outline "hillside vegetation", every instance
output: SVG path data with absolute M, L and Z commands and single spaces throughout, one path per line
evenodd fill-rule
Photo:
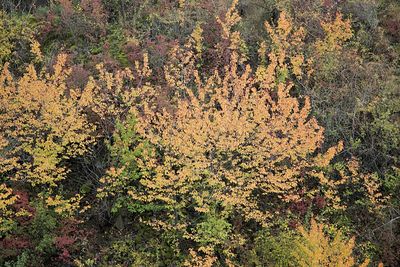
M 0 6 L 0 264 L 7 267 L 54 266 L 308 266 L 400 266 L 400 2 L 396 0 L 34 0 L 2 0 Z

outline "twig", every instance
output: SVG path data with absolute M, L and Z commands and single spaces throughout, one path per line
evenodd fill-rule
M 386 225 L 387 225 L 393 222 L 394 221 L 398 220 L 399 218 L 400 220 L 400 216 L 396 217 L 392 219 L 386 223 L 378 227 L 371 231 L 373 232 L 385 226 Z

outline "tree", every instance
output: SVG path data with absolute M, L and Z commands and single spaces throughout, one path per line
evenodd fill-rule
M 294 29 L 289 18 L 282 13 L 275 28 L 266 23 L 266 28 L 273 42 L 270 49 L 263 43 L 260 49 L 261 63 L 255 72 L 246 63 L 246 57 L 241 49 L 243 42 L 234 27 L 240 18 L 236 10 L 236 0 L 223 19 L 218 20 L 223 30 L 222 44 L 217 44 L 215 49 L 223 49 L 230 56 L 229 64 L 221 70 L 217 68 L 209 75 L 201 74 L 197 68 L 201 55 L 198 48 L 202 38 L 198 38 L 199 30 L 191 36 L 183 47 L 177 47 L 171 51 L 169 62 L 164 68 L 166 87 L 172 89 L 173 94 L 165 105 L 157 105 L 158 93 L 162 91 L 157 85 L 146 84 L 146 90 L 130 90 L 140 95 L 141 105 L 133 104 L 130 113 L 138 121 L 133 124 L 127 119 L 124 129 L 118 128 L 112 149 L 117 149 L 122 160 L 113 165 L 103 179 L 104 185 L 99 195 L 128 194 L 131 199 L 126 202 L 136 207 L 136 212 L 153 211 L 159 216 L 141 217 L 148 223 L 158 229 L 181 231 L 184 238 L 197 241 L 200 250 L 211 259 L 215 249 L 225 247 L 223 254 L 228 255 L 225 245 L 239 242 L 240 237 L 234 235 L 223 242 L 215 242 L 215 234 L 205 229 L 222 229 L 219 235 L 224 235 L 230 231 L 230 222 L 235 217 L 265 225 L 271 222 L 271 218 L 305 193 L 310 196 L 322 194 L 332 208 L 343 209 L 338 188 L 348 182 L 348 176 L 342 175 L 339 179 L 330 177 L 329 172 L 325 172 L 330 162 L 343 148 L 342 142 L 320 154 L 323 141 L 323 129 L 310 114 L 311 107 L 308 97 L 295 98 L 292 93 L 294 76 L 301 80 L 308 65 L 301 52 L 304 29 Z M 147 140 L 146 152 L 139 155 L 135 151 L 142 151 L 143 143 L 134 140 Z M 133 155 L 132 161 L 124 163 L 124 155 Z M 126 172 L 133 165 L 135 172 Z M 128 133 L 134 133 L 130 143 Z M 125 142 L 119 136 L 129 139 Z
M 240 41 L 240 33 L 230 30 L 239 17 L 233 7 L 226 16 L 226 22 L 222 22 L 225 29 L 226 39 L 230 42 L 231 56 L 230 64 L 220 72 L 216 71 L 209 77 L 202 77 L 195 68 L 195 53 L 190 51 L 191 43 L 187 44 L 188 50 L 178 50 L 174 56 L 187 60 L 166 66 L 165 74 L 169 86 L 175 88 L 176 95 L 172 98 L 174 110 L 146 110 L 144 116 L 137 115 L 140 122 L 138 131 L 156 147 L 162 148 L 162 155 L 147 159 L 141 166 L 150 170 L 141 180 L 141 184 L 147 188 L 145 193 L 133 192 L 131 196 L 141 201 L 162 201 L 173 207 L 191 205 L 198 212 L 209 212 L 211 207 L 217 203 L 225 210 L 235 209 L 240 210 L 246 218 L 264 222 L 268 219 L 275 204 L 288 202 L 299 198 L 299 187 L 305 185 L 306 179 L 313 177 L 322 185 L 328 185 L 328 179 L 323 173 L 316 170 L 313 166 L 326 166 L 336 153 L 340 150 L 340 146 L 330 149 L 326 155 L 313 156 L 323 141 L 323 130 L 310 115 L 310 105 L 308 97 L 301 100 L 291 96 L 292 83 L 289 79 L 289 71 L 301 76 L 302 61 L 299 62 L 285 52 L 290 43 L 286 39 L 293 38 L 294 42 L 301 42 L 302 30 L 293 31 L 289 19 L 282 15 L 275 31 L 267 23 L 267 28 L 273 36 L 274 44 L 277 48 L 268 55 L 270 64 L 266 67 L 260 65 L 255 76 L 249 66 L 243 65 L 244 60 L 238 52 Z M 287 60 L 293 64 L 288 65 Z
M 352 254 L 355 244 L 355 238 L 353 237 L 347 241 L 340 230 L 333 231 L 332 237 L 324 233 L 324 224 L 319 224 L 312 218 L 310 228 L 308 231 L 303 227 L 298 228 L 301 235 L 300 240 L 296 242 L 296 246 L 293 253 L 298 263 L 298 266 L 355 266 L 355 259 Z M 361 266 L 368 266 L 369 260 L 367 258 Z
M 67 56 L 61 53 L 54 67 L 54 73 L 37 72 L 32 63 L 20 79 L 14 79 L 8 69 L 8 64 L 5 64 L 0 75 L 0 125 L 1 137 L 0 155 L 2 160 L 0 164 L 0 172 L 2 176 L 16 183 L 41 187 L 45 192 L 50 193 L 54 192 L 60 181 L 66 179 L 69 173 L 68 160 L 84 155 L 89 149 L 89 145 L 95 141 L 92 135 L 95 128 L 92 124 L 88 123 L 86 116 L 78 102 L 79 91 L 67 87 L 66 80 L 70 72 L 65 66 Z M 58 195 L 55 199 L 49 198 L 51 204 L 57 206 L 65 204 Z

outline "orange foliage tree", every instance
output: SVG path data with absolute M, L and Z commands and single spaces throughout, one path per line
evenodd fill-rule
M 323 130 L 310 115 L 310 104 L 308 98 L 299 99 L 292 97 L 290 91 L 293 86 L 289 71 L 299 76 L 302 63 L 302 56 L 293 56 L 285 54 L 285 46 L 290 38 L 297 42 L 301 42 L 302 30 L 294 31 L 288 18 L 282 15 L 275 30 L 267 24 L 267 28 L 272 36 L 275 48 L 268 54 L 269 66 L 259 66 L 255 76 L 249 65 L 240 64 L 245 60 L 239 55 L 240 34 L 227 29 L 226 36 L 230 42 L 231 60 L 222 72 L 215 71 L 210 77 L 202 77 L 194 67 L 196 55 L 191 49 L 191 41 L 182 49 L 177 49 L 172 57 L 180 59 L 177 64 L 166 65 L 165 74 L 169 86 L 175 89 L 176 94 L 172 97 L 173 109 L 149 109 L 135 112 L 140 121 L 137 131 L 155 146 L 162 148 L 162 156 L 148 157 L 142 164 L 142 168 L 152 171 L 144 172 L 140 183 L 147 189 L 141 192 L 130 191 L 131 196 L 139 201 L 162 201 L 175 208 L 192 206 L 197 212 L 210 212 L 211 207 L 217 203 L 226 211 L 241 210 L 246 219 L 254 219 L 259 222 L 267 222 L 276 202 L 288 202 L 299 198 L 298 191 L 306 185 L 306 179 L 315 178 L 321 186 L 336 186 L 320 171 L 316 170 L 315 166 L 326 166 L 336 153 L 341 150 L 341 145 L 331 149 L 324 155 L 314 155 L 323 142 Z M 226 19 L 237 19 L 235 15 L 229 14 Z M 224 23 L 223 28 L 231 27 L 229 21 Z
M 331 161 L 343 148 L 342 142 L 323 153 L 320 152 L 323 141 L 323 129 L 311 115 L 310 101 L 308 97 L 295 98 L 291 92 L 294 78 L 300 79 L 310 73 L 309 63 L 302 54 L 302 44 L 305 32 L 302 28 L 294 29 L 290 19 L 282 12 L 276 27 L 266 24 L 266 28 L 271 38 L 271 48 L 262 43 L 260 50 L 261 62 L 255 71 L 246 63 L 246 58 L 242 51 L 243 42 L 238 32 L 233 29 L 240 18 L 235 8 L 236 0 L 224 18 L 218 20 L 223 30 L 222 42 L 226 45 L 217 44 L 217 48 L 226 47 L 225 53 L 229 53 L 230 61 L 222 70 L 217 69 L 209 75 L 200 73 L 198 69 L 201 59 L 201 31 L 198 27 L 183 47 L 176 46 L 171 52 L 169 62 L 164 68 L 165 85 L 172 93 L 167 104 L 157 105 L 156 101 L 163 91 L 162 87 L 146 83 L 145 90 L 138 90 L 142 104 L 131 106 L 130 119 L 135 118 L 135 123 L 125 123 L 126 130 L 118 130 L 117 141 L 131 133 L 134 141 L 120 153 L 132 152 L 135 163 L 135 173 L 129 172 L 130 163 L 118 161 L 101 180 L 104 185 L 99 191 L 100 197 L 124 194 L 129 196 L 127 201 L 140 210 L 164 211 L 157 216 L 152 216 L 146 221 L 157 228 L 183 230 L 183 236 L 199 243 L 201 250 L 207 254 L 207 261 L 214 259 L 212 249 L 221 243 L 214 240 L 228 240 L 232 224 L 225 222 L 234 214 L 246 221 L 252 220 L 266 226 L 272 217 L 290 202 L 299 200 L 304 192 L 309 196 L 324 195 L 329 205 L 337 209 L 344 208 L 338 188 L 349 182 L 349 176 L 345 175 L 332 179 L 326 170 Z M 191 218 L 203 218 L 194 226 Z M 146 139 L 146 150 L 142 149 Z

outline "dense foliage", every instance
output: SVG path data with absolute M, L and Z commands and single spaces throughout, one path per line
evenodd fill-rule
M 0 7 L 0 266 L 396 266 L 400 266 L 400 60 L 400 3 L 395 0 L 50 0 L 3 0 Z

